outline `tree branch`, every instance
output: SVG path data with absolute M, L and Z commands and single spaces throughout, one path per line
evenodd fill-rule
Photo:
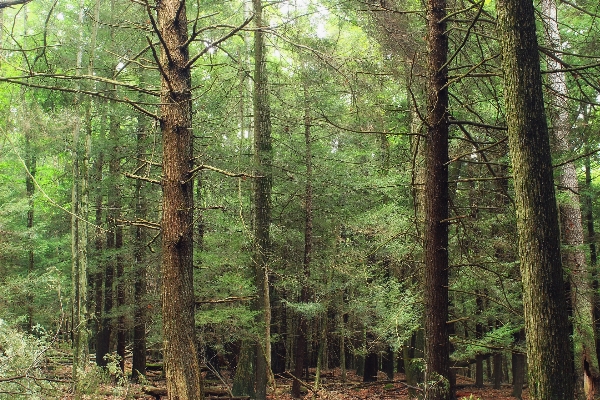
M 142 176 L 136 175 L 129 173 L 125 172 L 124 175 L 125 176 L 129 178 L 136 179 L 148 182 L 154 184 L 161 185 L 161 182 L 158 180 L 147 178 Z
M 28 3 L 32 0 L 3 0 L 5 1 L 0 1 L 0 9 L 1 9 L 14 6 L 17 5 L 23 5 Z
M 186 68 L 191 68 L 198 59 L 209 51 L 209 49 L 218 45 L 234 35 L 241 30 L 250 23 L 254 16 L 252 15 L 247 19 L 239 26 L 234 29 L 224 36 L 207 46 L 195 56 L 186 64 Z

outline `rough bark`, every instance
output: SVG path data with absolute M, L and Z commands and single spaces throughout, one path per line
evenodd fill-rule
M 574 356 L 576 380 L 576 397 L 594 398 L 594 377 L 598 377 L 598 365 L 594 329 L 594 316 L 591 283 L 591 275 L 586 263 L 584 248 L 584 235 L 578 179 L 575 164 L 571 160 L 560 167 L 559 182 L 559 189 L 563 194 L 559 203 L 561 229 L 564 246 L 563 262 L 570 272 L 570 298 L 572 307 Z M 549 112 L 556 151 L 560 154 L 568 153 L 572 149 L 569 143 L 570 129 L 568 106 L 568 92 L 565 73 L 560 70 L 565 67 L 553 57 L 547 57 L 548 70 L 559 71 L 548 75 L 548 82 L 550 87 L 549 96 L 551 107 Z M 542 0 L 542 13 L 544 17 L 544 29 L 546 44 L 552 51 L 561 51 L 562 47 L 557 18 L 556 0 Z
M 194 321 L 195 306 L 193 286 L 193 154 L 193 141 L 191 104 L 191 72 L 188 42 L 186 6 L 184 0 L 162 0 L 156 2 L 158 33 L 162 42 L 160 58 L 161 90 L 160 124 L 163 144 L 162 211 L 162 288 L 161 292 L 163 323 L 163 336 L 165 373 L 169 398 L 181 400 L 202 399 L 201 381 Z
M 531 1 L 511 0 L 498 0 L 497 5 L 505 86 L 505 98 L 509 145 L 513 166 L 517 226 L 519 237 L 519 251 L 522 280 L 530 395 L 531 400 L 564 400 L 573 398 L 572 365 L 570 358 L 569 328 L 561 260 L 558 216 L 553 180 L 549 136 L 543 100 L 539 58 L 533 5 Z
M 146 230 L 140 226 L 135 226 L 135 236 L 134 259 L 135 264 L 134 279 L 134 319 L 133 338 L 132 361 L 132 372 L 131 377 L 132 381 L 137 382 L 141 380 L 146 374 L 146 322 L 147 318 L 146 313 L 147 299 L 146 301 L 147 287 L 146 283 L 147 269 L 146 247 L 147 237 Z M 146 192 L 142 180 L 137 180 L 135 187 L 135 213 L 137 219 L 146 220 L 148 205 L 146 199 Z M 146 129 L 143 117 L 139 117 L 138 128 L 136 140 L 138 160 L 143 160 L 146 135 Z
M 103 331 L 105 321 L 103 312 L 104 298 L 104 288 L 105 264 L 102 260 L 102 256 L 104 245 L 104 237 L 102 225 L 103 207 L 103 186 L 102 182 L 104 163 L 104 154 L 101 150 L 96 156 L 94 164 L 94 168 L 93 179 L 95 183 L 95 222 L 96 228 L 95 232 L 94 245 L 96 260 L 96 270 L 94 274 L 94 303 L 95 307 L 94 311 L 96 327 L 95 338 L 96 355 L 95 360 L 97 366 L 105 366 L 104 357 L 108 351 L 108 340 L 104 340 Z M 103 117 L 101 124 L 102 131 L 105 122 Z
M 254 220 L 254 239 L 253 260 L 255 283 L 257 290 L 257 298 L 254 305 L 257 313 L 257 322 L 264 335 L 259 335 L 257 342 L 256 361 L 256 400 L 265 400 L 267 381 L 270 374 L 270 324 L 271 320 L 268 269 L 269 258 L 271 251 L 270 226 L 271 220 L 272 157 L 271 128 L 269 94 L 267 84 L 267 77 L 262 12 L 262 0 L 253 0 L 254 18 L 256 29 L 254 36 L 254 86 L 253 95 L 254 117 L 254 169 L 255 175 L 253 192 Z
M 81 109 L 83 117 L 78 119 L 73 131 L 73 167 L 72 208 L 71 226 L 72 256 L 72 321 L 73 355 L 73 372 L 72 376 L 75 393 L 79 391 L 78 383 L 80 375 L 84 370 L 87 363 L 88 347 L 87 307 L 88 227 L 86 223 L 88 212 L 88 166 L 91 144 L 91 117 L 89 101 L 85 101 Z M 80 45 L 76 57 L 76 74 L 81 75 L 83 67 L 84 46 Z M 79 23 L 83 25 L 85 17 L 83 3 L 79 16 Z M 91 39 L 91 47 L 95 41 L 95 33 Z M 78 97 L 76 100 L 77 104 L 82 99 Z M 91 62 L 89 69 L 93 69 Z M 91 53 L 93 59 L 93 46 Z
M 592 271 L 596 271 L 593 277 L 593 287 L 594 291 L 593 302 L 596 337 L 596 350 L 597 358 L 600 359 L 600 336 L 598 332 L 600 329 L 600 300 L 597 289 L 598 289 L 597 262 L 596 237 L 595 233 L 593 209 L 591 168 L 590 156 L 588 155 L 585 159 L 585 179 L 587 192 L 584 198 L 585 200 L 586 219 L 587 231 L 587 241 L 589 245 L 590 261 L 590 268 Z
M 522 398 L 522 394 L 525 377 L 525 366 L 526 358 L 525 354 L 517 350 L 513 350 L 512 355 L 512 365 L 513 387 L 512 396 L 520 400 Z M 520 331 L 514 334 L 514 342 L 515 347 L 521 345 L 525 338 L 524 330 L 520 330 Z
M 112 148 L 110 153 L 109 172 L 109 214 L 111 231 L 109 234 L 113 235 L 113 242 L 114 266 L 116 285 L 116 307 L 118 311 L 118 315 L 116 318 L 116 349 L 120 368 L 124 372 L 125 354 L 125 337 L 126 333 L 125 328 L 125 316 L 122 309 L 125 305 L 125 289 L 124 262 L 122 253 L 123 243 L 123 229 L 120 223 L 122 202 L 120 165 L 121 161 L 119 135 L 120 126 L 117 119 L 114 115 L 110 120 L 109 133 L 109 138 Z M 109 107 L 114 105 L 109 104 Z
M 304 253 L 302 269 L 302 284 L 300 302 L 307 303 L 310 299 L 308 283 L 310 276 L 310 267 L 312 256 L 313 211 L 312 208 L 313 190 L 312 183 L 312 152 L 311 121 L 310 108 L 308 100 L 308 89 L 305 83 L 304 88 L 305 107 L 304 114 L 305 159 L 306 176 L 304 204 L 305 206 Z M 295 348 L 295 368 L 294 373 L 296 377 L 301 378 L 305 363 L 307 342 L 306 338 L 308 327 L 308 322 L 305 316 L 299 314 L 299 328 L 297 334 Z M 301 394 L 300 382 L 296 380 L 292 384 L 292 394 L 294 398 L 299 398 Z
M 425 298 L 426 378 L 425 398 L 429 400 L 446 400 L 451 398 L 449 359 L 449 345 L 447 325 L 448 309 L 448 227 L 445 221 L 448 217 L 448 114 L 447 67 L 448 39 L 446 29 L 446 0 L 428 0 L 427 5 L 428 35 L 428 123 L 426 157 L 427 172 L 425 186 L 426 205 L 425 210 L 425 261 L 424 294 Z

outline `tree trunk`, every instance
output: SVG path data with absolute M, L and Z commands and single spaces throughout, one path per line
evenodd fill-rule
M 494 353 L 493 358 L 493 366 L 494 386 L 493 384 L 494 389 L 500 389 L 503 380 L 502 361 L 502 353 Z
M 161 110 L 160 122 L 163 140 L 162 214 L 162 290 L 161 294 L 163 321 L 164 361 L 169 399 L 194 400 L 202 398 L 200 373 L 195 328 L 195 302 L 193 286 L 193 147 L 191 87 L 191 72 L 188 41 L 186 6 L 184 0 L 163 0 L 156 2 L 157 22 L 162 43 L 160 59 L 161 83 Z
M 304 204 L 305 208 L 304 253 L 302 275 L 302 284 L 300 302 L 305 303 L 310 300 L 310 296 L 308 283 L 310 276 L 310 267 L 312 256 L 313 213 L 312 204 L 313 197 L 312 176 L 312 150 L 311 121 L 310 108 L 307 83 L 305 82 L 303 87 L 305 104 L 304 117 L 305 157 L 306 176 Z M 295 376 L 300 379 L 306 362 L 306 357 L 308 322 L 306 316 L 299 314 L 299 328 L 297 335 L 295 349 Z M 295 380 L 292 384 L 292 397 L 297 398 L 301 397 L 300 385 L 299 381 Z
M 133 338 L 132 361 L 132 369 L 131 380 L 139 383 L 146 374 L 146 327 L 147 315 L 146 311 L 147 303 L 147 287 L 146 283 L 147 271 L 147 261 L 146 250 L 147 238 L 146 229 L 141 226 L 135 226 L 135 233 L 134 262 L 135 263 L 134 278 L 134 319 Z M 135 187 L 135 211 L 136 219 L 141 220 L 147 220 L 148 204 L 146 200 L 147 194 L 142 180 L 137 180 Z M 141 164 L 144 157 L 147 133 L 146 121 L 144 117 L 139 116 L 136 141 L 136 152 Z M 139 168 L 144 167 L 140 164 Z
M 570 161 L 560 167 L 559 187 L 566 197 L 559 205 L 562 239 L 565 246 L 564 262 L 571 274 L 570 289 L 573 323 L 573 338 L 576 381 L 576 397 L 593 398 L 594 389 L 592 375 L 598 378 L 598 361 L 596 353 L 594 325 L 594 316 L 591 285 L 591 276 L 587 267 L 583 246 L 584 236 L 578 178 L 574 162 Z M 568 154 L 572 150 L 569 143 L 570 127 L 567 99 L 568 95 L 565 73 L 560 70 L 565 67 L 554 58 L 547 57 L 548 70 L 559 71 L 549 75 L 549 94 L 551 106 L 550 112 L 556 149 L 561 154 Z M 561 51 L 562 47 L 557 18 L 556 0 L 542 0 L 542 13 L 544 17 L 546 46 L 555 51 Z M 592 385 L 583 385 L 587 380 Z
M 253 103 L 254 107 L 254 169 L 256 177 L 254 181 L 254 239 L 253 260 L 257 298 L 255 302 L 255 308 L 258 312 L 257 321 L 264 334 L 258 338 L 256 357 L 256 400 L 266 400 L 267 379 L 270 375 L 270 325 L 271 321 L 268 270 L 269 256 L 271 252 L 270 233 L 271 214 L 272 160 L 271 128 L 269 94 L 267 84 L 267 77 L 262 12 L 262 0 L 253 0 L 254 20 L 257 28 L 254 34 L 254 55 L 255 59 Z
M 104 283 L 106 264 L 103 260 L 104 236 L 102 225 L 103 209 L 103 184 L 104 154 L 101 150 L 96 156 L 94 164 L 93 180 L 95 183 L 95 222 L 96 228 L 94 242 L 95 257 L 97 261 L 94 276 L 94 296 L 96 332 L 95 341 L 96 355 L 95 360 L 97 366 L 105 366 L 104 357 L 108 351 L 108 341 L 104 339 L 103 333 L 105 320 L 103 311 L 104 301 Z M 103 132 L 107 118 L 103 117 L 100 124 L 101 133 Z M 105 139 L 102 135 L 101 140 Z
M 122 371 L 124 371 L 125 352 L 125 317 L 123 309 L 125 305 L 125 289 L 124 264 L 122 252 L 123 242 L 123 229 L 120 223 L 122 202 L 120 161 L 121 162 L 119 138 L 120 130 L 120 126 L 116 116 L 112 116 L 110 121 L 109 130 L 109 140 L 112 146 L 109 164 L 109 179 L 110 185 L 108 191 L 109 202 L 110 234 L 114 237 L 111 238 L 113 255 L 115 276 L 116 280 L 116 306 L 118 313 L 116 320 L 116 348 L 119 359 L 119 365 Z M 115 107 L 115 104 L 109 103 L 109 107 Z
M 505 98 L 509 143 L 513 166 L 519 249 L 523 287 L 523 296 L 528 362 L 530 396 L 532 400 L 565 400 L 573 398 L 572 363 L 570 358 L 569 327 L 560 252 L 560 238 L 548 132 L 542 92 L 542 84 L 535 26 L 534 8 L 531 1 L 511 0 L 498 0 L 497 5 L 505 85 Z
M 89 174 L 88 167 L 91 148 L 91 101 L 87 98 L 82 107 L 83 118 L 78 118 L 73 131 L 73 174 L 71 227 L 72 241 L 72 307 L 73 351 L 73 372 L 72 376 L 75 393 L 79 393 L 78 381 L 87 364 L 88 352 L 88 332 L 87 321 L 88 317 L 87 304 L 88 235 L 88 184 Z M 84 50 L 83 44 L 79 47 L 76 57 L 76 75 L 82 75 Z M 91 54 L 88 73 L 93 72 L 93 59 L 97 29 L 97 23 L 95 23 L 90 43 Z M 79 22 L 82 26 L 85 21 L 85 9 L 82 2 L 80 9 Z M 78 96 L 76 100 L 77 104 L 82 99 Z M 83 130 L 85 134 L 82 139 L 81 135 Z
M 426 158 L 427 171 L 425 187 L 426 204 L 425 213 L 425 274 L 424 278 L 426 355 L 425 356 L 427 386 L 425 392 L 425 398 L 429 400 L 450 400 L 453 389 L 450 385 L 449 354 L 449 344 L 447 327 L 448 309 L 448 227 L 446 221 L 448 217 L 448 115 L 447 65 L 448 39 L 446 29 L 446 0 L 428 0 L 427 7 L 428 33 L 427 37 L 429 57 L 428 62 L 428 124 Z
M 594 225 L 593 205 L 592 196 L 592 188 L 591 165 L 590 156 L 588 155 L 585 159 L 585 167 L 586 185 L 587 193 L 584 198 L 585 200 L 586 220 L 587 228 L 587 240 L 589 244 L 590 260 L 590 268 L 592 271 L 596 271 L 597 263 L 596 241 Z M 600 359 L 600 336 L 599 332 L 600 328 L 600 299 L 598 293 L 598 276 L 596 272 L 593 278 L 593 284 L 594 294 L 592 299 L 593 303 L 595 327 L 596 347 L 597 358 Z
M 512 353 L 512 365 L 513 387 L 512 396 L 516 397 L 517 399 L 521 400 L 523 387 L 525 378 L 525 366 L 526 358 L 525 354 L 515 349 Z M 521 330 L 513 335 L 514 340 L 513 343 L 515 347 L 521 345 L 525 339 L 525 335 L 524 330 Z
M 28 204 L 26 223 L 27 233 L 27 241 L 26 245 L 27 253 L 27 270 L 30 277 L 33 273 L 35 268 L 34 259 L 34 242 L 33 237 L 34 215 L 35 208 L 34 203 L 35 186 L 34 183 L 36 171 L 36 156 L 32 144 L 33 136 L 32 138 L 31 120 L 28 114 L 28 106 L 26 103 L 25 92 L 26 86 L 21 87 L 21 106 L 22 104 L 21 129 L 23 130 L 25 142 L 24 147 L 24 158 L 26 171 L 25 178 L 26 193 Z M 31 332 L 34 325 L 33 319 L 34 311 L 34 295 L 31 293 L 27 295 L 27 331 Z M 28 10 L 27 5 L 24 5 L 22 10 L 23 20 L 23 37 L 27 37 L 27 30 Z M 22 63 L 26 64 L 25 58 Z

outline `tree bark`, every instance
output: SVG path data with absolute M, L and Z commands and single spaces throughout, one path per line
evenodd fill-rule
M 310 276 L 310 266 L 312 258 L 313 213 L 312 204 L 313 197 L 312 176 L 312 150 L 311 121 L 310 108 L 307 83 L 305 82 L 303 87 L 304 97 L 304 117 L 305 161 L 306 175 L 304 205 L 305 206 L 304 215 L 305 219 L 304 240 L 304 252 L 302 270 L 302 285 L 300 298 L 300 302 L 307 303 L 310 299 L 310 295 L 308 283 Z M 306 316 L 299 314 L 299 328 L 297 334 L 295 349 L 295 376 L 301 379 L 306 359 L 306 354 L 308 323 Z M 292 384 L 292 394 L 294 398 L 299 398 L 301 395 L 300 381 L 295 380 Z
M 425 273 L 424 280 L 426 353 L 425 357 L 426 369 L 426 383 L 425 398 L 429 400 L 449 400 L 453 390 L 450 386 L 449 353 L 449 345 L 447 325 L 448 309 L 448 227 L 445 221 L 448 217 L 448 115 L 447 65 L 448 41 L 445 18 L 446 14 L 446 0 L 428 0 L 427 5 L 428 34 L 427 39 L 429 56 L 428 61 L 428 123 L 426 155 L 427 172 L 425 186 L 426 205 L 425 210 Z
M 114 236 L 113 241 L 114 267 L 116 282 L 116 306 L 118 313 L 116 320 L 116 349 L 120 368 L 124 373 L 126 338 L 124 309 L 125 303 L 125 287 L 124 262 L 122 253 L 123 243 L 123 229 L 120 223 L 122 202 L 120 165 L 121 161 L 119 138 L 120 125 L 116 116 L 112 116 L 109 125 L 109 140 L 112 146 L 109 164 L 109 197 L 110 201 L 109 208 L 110 226 L 111 231 L 110 234 Z M 115 105 L 109 103 L 109 107 L 115 107 Z
M 570 272 L 570 297 L 572 309 L 574 354 L 576 381 L 576 397 L 584 396 L 589 399 L 593 398 L 594 386 L 594 377 L 598 377 L 598 361 L 596 353 L 593 306 L 590 270 L 587 268 L 584 249 L 584 235 L 578 179 L 575 165 L 573 161 L 560 166 L 559 187 L 564 194 L 563 200 L 559 202 L 562 241 L 566 245 L 563 257 L 565 265 Z M 550 120 L 553 126 L 552 132 L 556 149 L 561 155 L 572 150 L 569 143 L 570 129 L 568 106 L 568 92 L 565 73 L 560 70 L 565 67 L 554 58 L 548 57 L 546 60 L 549 70 L 559 71 L 549 75 Z M 546 45 L 554 52 L 563 50 L 558 26 L 556 0 L 542 0 L 542 12 L 544 19 Z
M 256 354 L 256 400 L 266 400 L 266 393 L 267 381 L 270 374 L 270 327 L 271 321 L 268 266 L 271 249 L 270 229 L 271 217 L 272 159 L 271 126 L 269 95 L 267 83 L 267 75 L 262 12 L 262 0 L 253 0 L 254 18 L 256 29 L 254 36 L 254 88 L 253 95 L 254 117 L 254 170 L 256 178 L 254 180 L 254 239 L 253 260 L 257 298 L 255 302 L 255 308 L 257 312 L 257 322 L 264 335 L 258 338 Z
M 132 372 L 131 377 L 132 381 L 137 382 L 141 381 L 142 377 L 146 375 L 146 325 L 147 315 L 146 311 L 147 301 L 146 297 L 147 293 L 146 277 L 147 275 L 147 260 L 145 248 L 146 248 L 147 236 L 145 228 L 136 225 L 135 230 L 135 236 L 134 259 L 135 264 L 134 279 L 134 319 L 133 338 L 132 361 Z M 146 220 L 148 207 L 146 199 L 146 192 L 142 180 L 137 180 L 135 187 L 135 214 L 137 219 Z M 136 142 L 138 160 L 143 160 L 144 156 L 145 140 L 147 136 L 145 118 L 139 115 Z
M 513 166 L 519 250 L 524 297 L 524 310 L 529 377 L 530 399 L 535 400 L 565 400 L 573 398 L 572 365 L 570 357 L 569 328 L 561 260 L 558 216 L 553 180 L 549 136 L 544 107 L 533 3 L 529 0 L 498 0 L 497 5 L 505 86 L 505 98 L 509 143 Z
M 158 33 L 162 43 L 160 58 L 161 84 L 161 98 L 160 121 L 163 142 L 162 213 L 162 288 L 161 292 L 163 323 L 164 362 L 169 398 L 181 400 L 194 400 L 202 398 L 201 383 L 195 328 L 195 303 L 193 285 L 193 147 L 191 87 L 191 72 L 188 42 L 187 20 L 185 0 L 162 0 L 156 2 Z

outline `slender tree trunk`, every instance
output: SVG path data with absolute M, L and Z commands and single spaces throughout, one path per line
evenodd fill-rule
M 576 383 L 576 397 L 594 398 L 594 377 L 598 378 L 598 361 L 596 353 L 593 306 L 590 271 L 586 264 L 584 248 L 584 232 L 581 211 L 581 202 L 579 196 L 579 185 L 575 165 L 572 161 L 560 166 L 559 186 L 567 199 L 559 203 L 560 219 L 562 231 L 562 239 L 565 246 L 564 262 L 571 274 L 570 289 L 573 323 L 573 336 Z M 569 144 L 570 126 L 567 100 L 568 96 L 565 73 L 560 70 L 565 67 L 552 57 L 547 57 L 548 69 L 558 71 L 549 75 L 549 83 L 551 90 L 549 94 L 551 106 L 550 115 L 553 127 L 556 149 L 560 153 L 568 153 L 571 149 Z M 542 11 L 544 19 L 546 45 L 555 52 L 563 50 L 558 26 L 556 0 L 542 0 Z
M 87 302 L 88 237 L 88 227 L 86 222 L 88 218 L 88 189 L 89 171 L 88 167 L 91 149 L 92 126 L 91 121 L 91 100 L 86 98 L 82 105 L 83 118 L 78 118 L 73 134 L 73 175 L 71 232 L 72 236 L 72 300 L 73 358 L 73 385 L 77 394 L 79 375 L 84 371 L 87 364 L 88 352 L 88 338 L 89 334 L 87 324 L 88 315 Z M 90 56 L 88 68 L 88 73 L 93 73 L 94 52 L 98 26 L 99 22 L 95 21 L 90 40 Z M 76 56 L 76 75 L 82 75 L 84 48 L 81 44 Z M 85 18 L 85 9 L 82 2 L 79 17 L 79 24 L 83 26 Z M 75 101 L 78 105 L 82 97 L 77 96 Z M 85 134 L 81 136 L 82 130 Z
M 254 239 L 253 260 L 257 297 L 255 305 L 259 327 L 263 332 L 263 336 L 258 338 L 256 356 L 256 400 L 266 400 L 267 379 L 270 375 L 270 329 L 271 319 L 268 269 L 269 257 L 271 250 L 270 227 L 271 220 L 272 154 L 270 108 L 267 80 L 265 46 L 264 41 L 262 0 L 253 0 L 254 18 L 256 29 L 254 36 L 254 90 L 253 94 L 254 114 L 254 168 L 256 177 L 254 181 Z
M 427 38 L 429 55 L 428 66 L 428 124 L 426 158 L 427 171 L 425 187 L 426 204 L 425 213 L 425 274 L 424 279 L 426 356 L 426 385 L 425 398 L 429 400 L 446 400 L 451 398 L 453 389 L 450 385 L 449 354 L 449 345 L 447 325 L 448 311 L 448 227 L 446 221 L 448 217 L 448 115 L 447 65 L 448 41 L 445 18 L 446 14 L 446 0 L 428 0 L 427 6 L 428 34 Z
M 307 84 L 305 81 L 303 90 L 304 92 L 304 126 L 305 148 L 305 159 L 306 175 L 304 205 L 305 226 L 304 233 L 304 252 L 302 274 L 302 284 L 300 302 L 307 303 L 310 299 L 310 295 L 308 283 L 310 276 L 310 267 L 312 258 L 313 214 L 312 203 L 313 197 L 312 174 L 312 155 L 311 118 Z M 308 326 L 307 318 L 303 315 L 299 315 L 299 328 L 297 333 L 295 349 L 295 367 L 294 374 L 299 380 L 303 376 L 302 372 L 306 363 L 306 354 Z M 292 384 L 292 396 L 298 399 L 301 395 L 300 381 L 294 380 Z
M 160 59 L 161 83 L 161 96 L 160 119 L 163 141 L 162 214 L 162 292 L 163 337 L 165 373 L 169 398 L 183 400 L 194 400 L 202 398 L 201 383 L 195 328 L 195 302 L 193 286 L 193 147 L 191 87 L 191 72 L 188 42 L 188 25 L 185 0 L 164 0 L 156 2 L 157 22 L 162 43 Z
M 27 241 L 26 245 L 27 253 L 27 270 L 29 275 L 33 274 L 35 268 L 34 257 L 34 244 L 33 237 L 34 215 L 34 201 L 35 187 L 34 183 L 36 171 L 36 159 L 35 152 L 32 147 L 32 139 L 31 118 L 28 114 L 29 107 L 26 103 L 25 92 L 25 86 L 21 87 L 20 100 L 22 109 L 21 124 L 21 128 L 23 132 L 25 141 L 24 146 L 24 158 L 26 170 L 25 179 L 26 193 L 28 204 L 26 223 L 27 233 Z M 34 324 L 33 320 L 34 308 L 34 296 L 31 292 L 27 297 L 28 304 L 27 307 L 27 328 L 30 333 Z M 23 16 L 23 38 L 25 39 L 27 35 L 28 19 L 28 8 L 25 4 L 21 12 Z M 26 63 L 24 59 L 24 68 L 26 68 Z
M 27 219 L 26 225 L 28 233 L 27 242 L 27 270 L 29 275 L 32 275 L 35 269 L 34 248 L 34 239 L 33 234 L 35 205 L 34 202 L 35 188 L 34 181 L 36 173 L 36 157 L 35 152 L 32 147 L 32 135 L 30 127 L 25 127 L 25 163 L 27 171 L 25 180 L 26 186 L 26 193 L 28 202 Z M 27 323 L 29 332 L 31 332 L 34 325 L 34 316 L 33 293 L 28 298 L 29 303 L 27 307 Z M 28 122 L 28 118 L 24 114 L 24 119 Z
M 146 297 L 147 293 L 146 277 L 147 275 L 147 266 L 146 247 L 147 237 L 146 230 L 140 226 L 135 226 L 135 236 L 134 259 L 135 263 L 134 280 L 134 319 L 133 338 L 132 361 L 132 369 L 131 380 L 138 383 L 146 373 L 146 325 L 147 315 L 146 311 L 147 301 Z M 135 201 L 136 219 L 141 220 L 146 220 L 148 205 L 146 199 L 146 193 L 142 180 L 137 180 L 135 188 Z M 145 119 L 140 116 L 139 118 L 136 142 L 138 159 L 143 161 L 144 155 L 146 132 Z
M 101 330 L 98 335 L 97 341 L 96 358 L 97 365 L 102 366 L 106 366 L 108 361 L 104 358 L 110 351 L 110 341 L 113 329 L 113 320 L 111 316 L 113 311 L 114 301 L 113 287 L 114 281 L 114 259 L 112 255 L 115 245 L 113 219 L 108 211 L 106 214 L 106 226 L 108 229 L 106 232 L 106 250 L 111 254 L 104 262 L 104 295 L 103 312 L 101 324 Z M 108 202 L 112 201 L 109 195 Z
M 109 180 L 110 184 L 109 193 L 110 202 L 109 211 L 112 233 L 114 236 L 114 262 L 116 277 L 116 305 L 118 312 L 116 319 L 116 334 L 117 353 L 121 370 L 124 371 L 126 339 L 125 318 L 124 312 L 125 300 L 125 287 L 124 264 L 122 251 L 123 245 L 123 228 L 120 222 L 121 218 L 122 196 L 121 189 L 121 176 L 120 165 L 121 161 L 119 137 L 120 131 L 120 126 L 117 117 L 111 117 L 109 131 L 109 139 L 112 145 L 112 150 L 109 163 Z M 115 106 L 114 104 L 108 106 Z
M 104 236 L 102 227 L 103 205 L 103 183 L 104 154 L 101 150 L 96 156 L 94 164 L 93 180 L 95 183 L 95 224 L 96 228 L 94 242 L 95 257 L 97 261 L 94 276 L 94 296 L 96 331 L 95 343 L 96 351 L 96 365 L 101 366 L 105 366 L 104 357 L 108 351 L 108 340 L 104 340 L 104 324 L 105 322 L 103 310 L 104 300 L 104 283 L 106 264 L 103 260 Z M 101 131 L 104 131 L 105 124 L 107 119 L 103 117 L 100 126 Z M 105 140 L 102 136 L 101 140 Z
M 569 328 L 561 260 L 559 224 L 553 180 L 548 128 L 545 115 L 533 3 L 529 0 L 498 0 L 497 5 L 505 85 L 505 98 L 509 143 L 513 167 L 519 248 L 523 286 L 523 296 L 528 362 L 530 396 L 531 400 L 567 400 L 573 398 L 572 365 L 569 338 Z

